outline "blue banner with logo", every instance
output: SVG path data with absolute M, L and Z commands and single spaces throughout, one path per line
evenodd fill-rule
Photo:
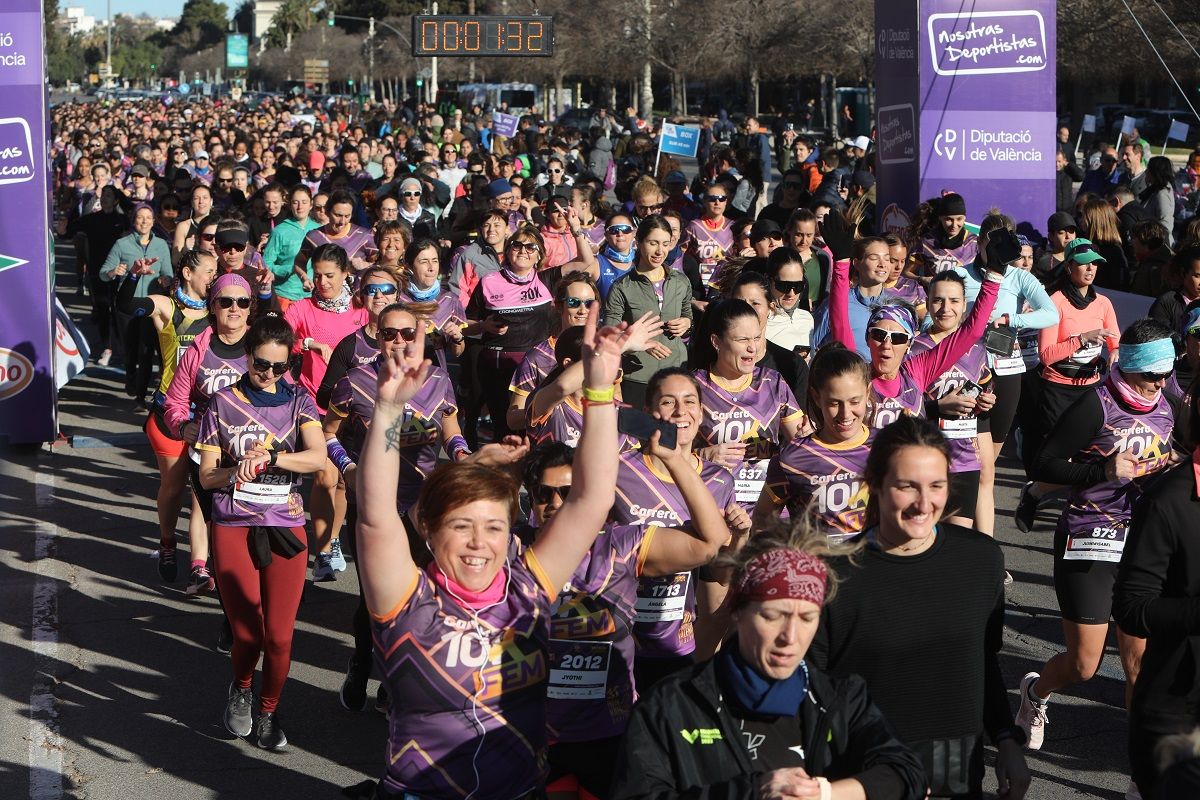
M 699 142 L 700 128 L 664 122 L 660 138 L 660 153 L 690 157 L 695 157 Z
M 4 311 L 0 315 L 0 437 L 19 444 L 54 440 L 57 431 L 54 350 L 53 293 L 48 255 L 50 183 L 47 160 L 42 6 L 40 0 L 7 0 L 0 9 L 0 221 L 0 302 Z

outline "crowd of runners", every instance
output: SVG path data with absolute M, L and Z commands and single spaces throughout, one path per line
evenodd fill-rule
M 515 137 L 495 135 L 488 109 L 323 105 L 298 97 L 247 105 L 209 100 L 62 105 L 52 111 L 58 235 L 73 240 L 102 365 L 124 365 L 125 389 L 146 411 L 145 431 L 158 466 L 159 578 L 220 599 L 224 622 L 212 639 L 231 659 L 229 694 L 211 701 L 230 732 L 271 751 L 287 746 L 281 711 L 298 608 L 307 580 L 340 580 L 353 563 L 359 591 L 340 702 L 349 712 L 385 711 L 390 729 L 379 779 L 346 790 L 360 798 L 898 798 L 981 797 L 988 744 L 1001 797 L 1035 796 L 1023 750 L 1043 748 L 1053 695 L 1096 674 L 1113 619 L 1127 686 L 1131 797 L 1196 797 L 1194 635 L 1200 635 L 1200 546 L 1193 541 L 1200 435 L 1200 225 L 1190 225 L 1200 155 L 1179 173 L 1150 158 L 1135 134 L 1119 148 L 1096 145 L 1080 191 L 1033 236 L 1018 208 L 972 209 L 952 191 L 919 206 L 907 230 L 876 230 L 874 159 L 870 138 L 829 142 L 722 117 L 703 121 L 699 173 L 691 180 L 639 122 L 598 111 L 583 130 L 525 116 Z M 1000 513 L 1025 533 L 1053 528 L 1054 584 L 1062 617 L 1063 651 L 1010 688 L 999 670 L 1008 575 L 993 533 Z M 1017 509 L 995 508 L 996 463 L 1006 443 L 1028 476 Z M 1153 295 L 1147 318 L 1121 320 L 1100 287 Z M 1068 142 L 1058 167 L 1075 167 Z

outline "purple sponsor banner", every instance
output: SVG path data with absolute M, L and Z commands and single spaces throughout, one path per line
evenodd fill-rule
M 54 380 L 54 332 L 49 261 L 49 176 L 47 170 L 43 41 L 41 0 L 5 0 L 0 11 L 0 296 L 4 311 L 0 316 L 0 437 L 13 442 L 52 441 L 56 434 L 56 392 Z
M 877 140 L 881 228 L 894 231 L 920 202 L 954 190 L 965 197 L 969 221 L 978 222 L 989 207 L 997 207 L 1014 218 L 1024 232 L 1042 231 L 1055 206 L 1055 4 L 1049 0 L 977 0 L 969 5 L 957 0 L 877 0 Z M 881 49 L 895 37 L 895 28 L 915 28 L 913 69 Z M 915 164 L 909 173 L 908 107 L 913 106 L 915 119 Z M 895 191 L 882 188 L 897 178 L 902 184 Z

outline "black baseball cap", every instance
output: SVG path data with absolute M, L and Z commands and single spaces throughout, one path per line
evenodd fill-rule
M 768 219 L 760 219 L 755 222 L 751 228 L 749 237 L 752 244 L 756 243 L 765 238 L 771 237 L 782 238 L 782 231 L 780 227 L 774 220 Z
M 1060 231 L 1068 229 L 1078 229 L 1077 222 L 1070 213 L 1058 211 L 1050 216 L 1048 222 L 1048 232 Z

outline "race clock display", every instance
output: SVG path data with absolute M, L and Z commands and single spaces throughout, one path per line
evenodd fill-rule
M 553 17 L 493 15 L 487 16 L 415 15 L 413 19 L 413 56 L 418 57 L 446 57 L 461 56 L 472 57 L 495 56 L 533 57 L 553 55 Z

